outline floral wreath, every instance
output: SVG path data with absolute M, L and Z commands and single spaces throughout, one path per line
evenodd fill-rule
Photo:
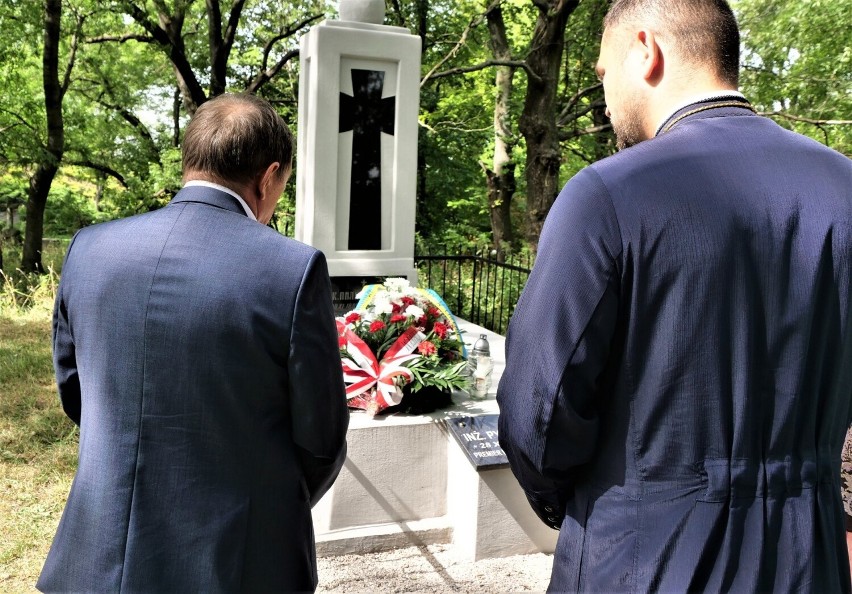
M 466 352 L 456 320 L 439 295 L 433 291 L 414 287 L 405 278 L 390 278 L 380 285 L 367 285 L 357 296 L 359 301 L 354 310 L 337 319 L 340 353 L 348 404 L 352 408 L 364 409 L 372 416 L 402 401 L 404 386 L 412 393 L 427 387 L 434 387 L 444 391 L 465 387 Z

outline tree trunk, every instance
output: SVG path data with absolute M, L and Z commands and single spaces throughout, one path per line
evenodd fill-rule
M 95 207 L 95 211 L 100 211 L 100 206 L 103 196 L 105 188 L 106 180 L 106 175 L 99 173 L 96 176 L 96 191 L 94 199 Z
M 47 149 L 29 182 L 26 210 L 27 215 L 21 269 L 25 272 L 44 272 L 42 261 L 43 227 L 44 215 L 48 194 L 64 152 L 64 125 L 62 111 L 63 89 L 59 80 L 58 62 L 62 0 L 45 0 L 44 29 L 43 80 L 47 121 Z
M 511 205 L 516 187 L 515 176 L 515 164 L 512 158 L 512 151 L 515 144 L 509 121 L 511 100 L 513 88 L 514 67 L 500 66 L 496 68 L 496 96 L 494 114 L 494 123 L 495 145 L 492 169 L 485 168 L 493 246 L 497 251 L 498 259 L 502 261 L 506 251 L 510 248 L 514 239 L 511 218 Z M 498 5 L 486 14 L 493 58 L 500 61 L 510 61 L 512 57 L 506 33 L 506 29 L 501 7 Z
M 198 107 L 206 101 L 207 97 L 187 57 L 182 30 L 189 2 L 184 3 L 176 2 L 174 6 L 173 14 L 168 14 L 164 3 L 156 2 L 158 9 L 157 13 L 158 23 L 150 20 L 147 13 L 133 2 L 123 2 L 123 6 L 125 11 L 141 26 L 146 30 L 169 56 L 183 99 L 184 106 L 188 114 L 193 115 Z
M 593 126 L 601 131 L 595 133 L 595 153 L 594 157 L 596 161 L 612 155 L 616 152 L 615 145 L 615 139 L 611 127 L 607 127 L 610 121 L 606 114 L 606 102 L 602 99 L 595 103 L 592 112 Z
M 569 17 L 579 4 L 579 0 L 533 0 L 539 11 L 527 63 L 538 78 L 529 77 L 524 106 L 518 127 L 526 140 L 527 223 L 526 236 L 531 247 L 535 252 L 545 218 L 558 192 L 558 177 L 561 161 L 561 154 L 557 121 L 557 109 L 556 98 L 564 46 L 565 28 Z
M 209 96 L 214 97 L 225 93 L 227 86 L 227 66 L 234 40 L 238 22 L 246 0 L 236 0 L 232 6 L 228 21 L 223 28 L 220 0 L 206 0 L 208 19 L 208 41 L 211 66 Z
M 180 146 L 181 138 L 181 124 L 180 119 L 181 99 L 182 95 L 180 87 L 176 87 L 173 98 L 173 108 L 172 112 L 173 128 L 172 146 L 176 148 Z

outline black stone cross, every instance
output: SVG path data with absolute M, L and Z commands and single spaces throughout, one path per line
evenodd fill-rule
M 354 97 L 340 93 L 339 133 L 353 131 L 352 163 L 350 189 L 350 205 L 348 250 L 381 250 L 381 132 L 394 135 L 395 107 L 396 97 L 381 98 L 385 72 L 368 70 L 351 69 Z

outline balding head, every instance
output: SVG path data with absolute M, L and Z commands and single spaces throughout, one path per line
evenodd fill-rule
M 667 43 L 682 61 L 695 67 L 708 69 L 722 82 L 732 87 L 737 88 L 739 73 L 739 51 L 740 39 L 738 26 L 733 12 L 725 0 L 615 0 L 604 20 L 604 30 L 627 25 L 632 28 L 648 28 L 654 31 L 662 43 Z
M 292 136 L 286 124 L 269 103 L 252 95 L 244 94 L 224 94 L 208 101 L 200 106 L 187 127 L 183 144 L 183 172 L 185 179 L 202 177 L 227 186 L 242 186 L 249 183 L 260 175 L 273 163 L 280 163 L 277 174 L 284 177 L 289 171 L 292 159 Z

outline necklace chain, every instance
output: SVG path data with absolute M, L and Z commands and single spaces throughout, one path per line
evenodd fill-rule
M 671 130 L 678 123 L 685 118 L 698 113 L 712 109 L 723 107 L 737 107 L 749 110 L 756 113 L 755 109 L 750 104 L 739 101 L 727 101 L 725 102 L 715 103 L 696 108 L 682 114 L 674 119 L 664 126 L 661 133 L 665 133 Z

